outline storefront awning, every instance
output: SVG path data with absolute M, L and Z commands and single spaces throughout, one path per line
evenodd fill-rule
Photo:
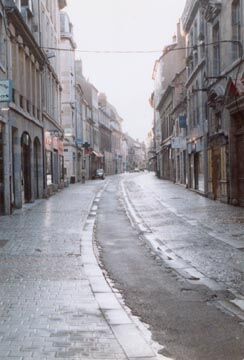
M 94 155 L 97 157 L 102 158 L 100 157 L 104 157 L 102 156 L 104 155 L 99 152 L 97 152 L 93 150 L 92 153 Z

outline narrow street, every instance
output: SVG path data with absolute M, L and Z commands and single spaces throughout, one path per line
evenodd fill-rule
M 15 211 L 13 215 L 0 218 L 0 360 L 48 360 L 52 359 L 113 360 L 134 360 L 148 358 L 155 360 L 164 360 L 158 356 L 150 339 L 133 320 L 121 301 L 105 280 L 94 254 L 93 247 L 93 236 L 97 209 L 103 189 L 107 181 L 96 180 L 72 185 L 48 199 L 26 205 L 23 209 Z
M 131 309 L 133 314 L 149 325 L 154 340 L 164 347 L 160 352 L 166 357 L 181 360 L 240 360 L 244 358 L 243 328 L 244 278 L 243 273 L 244 255 L 243 251 L 244 245 L 243 231 L 244 209 L 233 207 L 209 200 L 172 183 L 156 179 L 153 173 L 125 174 L 119 178 L 112 178 L 103 195 L 99 206 L 96 233 L 96 238 L 100 253 L 100 260 L 118 290 L 122 293 L 126 305 Z

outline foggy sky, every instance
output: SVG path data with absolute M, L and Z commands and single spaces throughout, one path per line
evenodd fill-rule
M 140 50 L 162 50 L 164 46 L 172 42 L 172 37 L 176 30 L 176 25 L 183 11 L 185 0 L 68 0 L 68 5 L 66 9 L 74 26 L 74 38 L 78 49 L 87 50 L 135 51 Z M 160 55 L 160 53 L 148 54 L 90 54 L 77 52 L 77 57 L 82 59 L 84 76 L 92 82 L 100 92 L 105 92 L 109 102 L 113 104 L 124 121 L 123 130 L 128 132 L 132 137 L 144 140 L 151 127 L 153 116 L 148 100 L 153 89 L 152 73 L 154 62 Z

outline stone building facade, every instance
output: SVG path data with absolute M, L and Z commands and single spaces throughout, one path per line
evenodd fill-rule
M 207 47 L 207 66 L 206 77 L 208 109 L 208 142 L 207 146 L 208 156 L 208 196 L 213 199 L 216 199 L 236 205 L 240 205 L 244 206 L 244 164 L 243 160 L 244 142 L 243 128 L 244 104 L 243 90 L 244 78 L 243 51 L 244 39 L 244 3 L 240 0 L 231 1 L 223 0 L 224 1 L 209 3 L 203 0 L 200 4 L 206 25 L 206 41 L 214 44 Z
M 108 173 L 121 172 L 126 165 L 121 148 L 122 130 L 122 121 L 115 110 L 115 118 L 111 120 L 112 106 L 109 111 L 109 127 L 102 127 L 99 121 L 98 91 L 94 85 L 86 81 L 82 73 L 82 61 L 75 61 L 75 44 L 73 39 L 72 26 L 67 15 L 62 11 L 66 5 L 66 0 L 1 0 L 0 5 L 0 214 L 11 214 L 14 209 L 19 209 L 26 203 L 30 203 L 40 198 L 47 197 L 71 182 L 94 178 L 96 169 L 106 166 L 103 159 L 107 158 Z
M 174 157 L 174 152 L 172 148 L 172 137 L 176 138 L 174 132 L 176 119 L 175 118 L 176 114 L 175 112 L 177 106 L 179 113 L 179 107 L 177 95 L 180 90 L 181 93 L 183 86 L 181 76 L 176 75 L 182 73 L 185 67 L 185 52 L 184 48 L 185 44 L 185 39 L 180 30 L 180 24 L 177 25 L 177 36 L 174 36 L 173 43 L 164 48 L 162 56 L 156 62 L 154 69 L 153 76 L 155 83 L 154 94 L 151 102 L 154 108 L 154 122 L 157 164 L 157 173 L 159 177 L 169 180 L 176 181 L 176 163 Z M 177 165 L 181 168 L 186 165 Z M 180 85 L 177 84 L 181 81 Z
M 0 4 L 0 104 L 1 108 L 0 113 L 0 215 L 6 213 L 10 213 L 11 209 L 11 201 L 10 197 L 11 191 L 9 180 L 10 178 L 11 168 L 9 168 L 9 143 L 7 140 L 9 137 L 9 122 L 8 118 L 9 110 L 9 102 L 11 94 L 11 90 L 9 86 L 8 77 L 9 75 L 7 69 L 8 69 L 7 42 L 7 29 L 4 22 L 6 15 L 4 7 L 1 1 Z
M 186 142 L 186 154 L 182 153 L 186 166 L 186 171 L 182 171 L 177 164 L 180 155 L 179 148 L 175 150 L 174 159 L 176 172 L 172 179 L 170 171 L 163 173 L 163 169 L 168 167 L 168 156 L 165 160 L 159 152 L 159 135 L 164 140 L 165 128 L 159 128 L 160 116 L 160 109 L 164 117 L 170 116 L 174 117 L 172 109 L 172 97 L 173 80 L 169 82 L 169 87 L 165 89 L 165 80 L 160 79 L 160 72 L 162 68 L 159 60 L 154 70 L 155 86 L 151 101 L 156 110 L 154 114 L 154 128 L 155 150 L 158 165 L 157 169 L 158 175 L 185 183 L 189 188 L 213 199 L 236 205 L 244 205 L 244 164 L 243 160 L 244 142 L 243 118 L 244 114 L 244 66 L 243 62 L 244 22 L 244 5 L 242 0 L 217 0 L 213 1 L 203 0 L 187 0 L 181 19 L 182 27 L 185 37 L 185 59 L 182 69 L 186 66 L 183 92 L 185 91 L 187 104 L 185 117 L 184 114 L 184 100 L 181 104 L 181 113 L 175 113 L 175 119 L 179 119 L 178 124 L 175 120 L 171 140 L 171 148 L 177 148 L 180 131 Z M 172 67 L 165 65 L 164 70 L 172 72 Z M 179 129 L 180 122 L 184 123 L 184 128 Z M 169 52 L 173 53 L 175 49 L 171 48 Z M 175 79 L 180 76 L 177 71 Z
M 207 166 L 206 143 L 207 139 L 206 94 L 203 90 L 204 86 L 204 78 L 206 63 L 206 51 L 204 43 L 205 24 L 198 1 L 187 1 L 182 17 L 182 26 L 186 36 L 186 61 L 187 71 L 186 76 L 187 110 L 187 138 L 188 182 L 188 187 L 195 190 L 199 191 L 205 195 L 207 192 Z
M 35 23 L 40 24 L 39 35 L 39 45 L 45 54 L 46 59 L 42 75 L 42 91 L 41 95 L 42 103 L 42 110 L 45 148 L 44 155 L 44 185 L 45 189 L 44 194 L 48 196 L 64 186 L 64 151 L 63 136 L 64 134 L 61 122 L 61 91 L 62 93 L 60 66 L 60 53 L 59 49 L 60 45 L 60 11 L 67 5 L 66 0 L 41 0 L 38 2 L 33 0 L 34 10 L 36 7 L 35 13 L 40 15 L 34 17 Z
M 59 78 L 59 65 L 57 51 L 51 55 L 46 49 L 50 48 L 57 49 L 60 36 L 59 27 L 59 10 L 66 5 L 66 1 L 41 1 L 5 0 L 2 7 L 1 20 L 1 69 L 11 89 L 11 95 L 6 103 L 1 102 L 1 113 L 4 108 L 5 125 L 1 125 L 1 137 L 5 136 L 4 159 L 4 173 L 3 198 L 1 202 L 1 212 L 9 214 L 13 209 L 22 207 L 24 203 L 28 203 L 47 195 L 58 189 L 62 182 L 62 136 L 63 131 L 60 125 L 60 96 L 61 88 Z M 51 155 L 48 163 L 47 146 Z
M 77 137 L 76 99 L 76 90 L 75 67 L 75 45 L 73 37 L 73 26 L 70 22 L 69 15 L 65 12 L 61 12 L 60 15 L 61 33 L 60 46 L 62 50 L 60 51 L 61 69 L 61 82 L 62 86 L 61 105 L 61 122 L 64 129 L 64 163 L 65 175 L 68 181 L 75 182 L 77 181 L 78 173 L 80 173 L 80 164 L 78 160 L 78 156 L 76 143 Z
M 5 190 L 8 195 L 5 199 L 5 213 L 10 213 L 13 208 L 21 208 L 24 203 L 31 202 L 44 195 L 44 171 L 43 150 L 44 139 L 41 96 L 42 91 L 41 87 L 42 71 L 45 66 L 46 60 L 45 54 L 40 48 L 38 44 L 38 37 L 33 36 L 32 27 L 34 24 L 34 18 L 29 10 L 27 14 L 30 18 L 23 17 L 23 9 L 20 2 L 6 1 L 5 4 L 4 15 L 6 19 L 9 35 L 6 39 L 7 43 L 7 52 L 6 71 L 7 77 L 12 83 L 12 95 L 7 107 L 6 115 L 7 121 L 6 128 L 9 140 L 7 143 L 9 153 L 8 164 L 8 168 L 5 168 L 6 173 Z
M 103 162 L 104 170 L 106 175 L 112 175 L 113 173 L 113 167 L 112 144 L 112 132 L 111 123 L 112 119 L 111 119 L 106 95 L 104 93 L 100 93 L 98 99 L 99 109 L 98 120 L 99 124 L 100 146 L 100 151 L 103 155 Z

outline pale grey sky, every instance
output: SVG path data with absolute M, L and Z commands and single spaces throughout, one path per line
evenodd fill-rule
M 176 30 L 176 25 L 183 11 L 185 0 L 68 0 L 68 5 L 66 9 L 74 26 L 74 37 L 78 49 L 87 50 L 117 50 L 121 51 L 148 50 L 160 50 L 172 41 L 172 37 Z M 124 121 L 123 130 L 128 132 L 132 137 L 144 140 L 151 127 L 153 116 L 148 100 L 153 89 L 153 82 L 151 78 L 154 62 L 159 57 L 161 53 L 151 54 L 90 54 L 77 52 L 78 57 L 83 60 L 83 73 L 96 87 L 101 92 L 105 92 L 109 102 L 113 104 Z

